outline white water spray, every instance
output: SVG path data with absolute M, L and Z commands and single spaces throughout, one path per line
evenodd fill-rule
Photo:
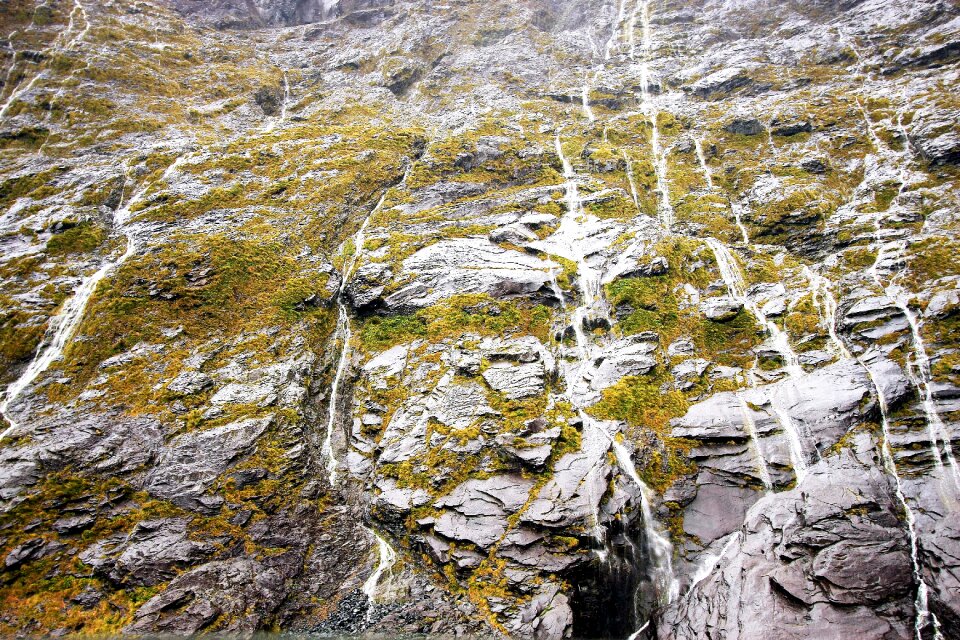
M 367 529 L 374 537 L 377 544 L 377 563 L 373 571 L 362 586 L 362 591 L 367 597 L 368 602 L 367 619 L 369 623 L 373 614 L 373 607 L 380 596 L 380 588 L 384 575 L 391 571 L 397 560 L 397 555 L 395 551 L 383 537 L 372 529 Z
M 333 447 L 332 440 L 337 414 L 337 404 L 342 381 L 350 355 L 352 332 L 347 304 L 345 298 L 346 287 L 365 243 L 366 231 L 372 217 L 381 209 L 387 194 L 386 190 L 381 196 L 373 210 L 369 213 L 352 239 L 353 251 L 343 268 L 340 285 L 337 294 L 338 320 L 334 335 L 335 339 L 341 341 L 342 345 L 328 403 L 328 415 L 325 439 L 322 446 L 322 451 L 327 460 L 328 479 L 331 486 L 336 485 L 338 464 Z
M 738 394 L 737 398 L 740 406 L 744 428 L 750 439 L 750 446 L 754 455 L 757 465 L 757 470 L 765 491 L 770 492 L 773 490 L 773 485 L 769 470 L 760 445 L 758 434 L 751 410 L 743 396 Z
M 709 190 L 713 190 L 714 186 L 713 181 L 712 171 L 707 163 L 701 141 L 697 138 L 693 139 L 697 157 L 706 182 Z
M 93 274 L 85 278 L 56 314 L 50 319 L 45 338 L 38 347 L 34 358 L 21 375 L 7 387 L 3 400 L 0 404 L 0 414 L 10 424 L 0 435 L 0 441 L 14 431 L 18 425 L 8 412 L 10 405 L 54 362 L 61 358 L 66 347 L 83 318 L 85 310 L 99 283 L 117 269 L 137 251 L 137 240 L 132 230 L 125 228 L 130 217 L 132 207 L 143 200 L 147 192 L 155 183 L 150 182 L 135 193 L 127 203 L 119 208 L 114 215 L 114 225 L 126 236 L 127 244 L 125 252 L 113 261 L 109 259 Z M 167 168 L 157 182 L 167 181 L 183 162 L 186 156 L 181 155 Z
M 665 232 L 669 233 L 673 226 L 675 214 L 671 201 L 669 186 L 667 179 L 667 159 L 661 144 L 659 124 L 659 111 L 656 100 L 651 94 L 649 88 L 651 78 L 649 62 L 654 53 L 650 19 L 650 0 L 638 0 L 638 11 L 640 15 L 642 32 L 642 59 L 640 63 L 641 111 L 649 122 L 651 130 L 651 154 L 657 185 L 658 197 L 658 215 L 661 225 Z

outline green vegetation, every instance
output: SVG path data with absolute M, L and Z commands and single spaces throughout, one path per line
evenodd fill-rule
M 453 337 L 468 333 L 483 335 L 534 335 L 545 341 L 550 331 L 551 312 L 547 307 L 523 302 L 497 301 L 483 294 L 467 294 L 454 297 L 410 315 L 383 318 L 375 317 L 365 320 L 360 332 L 361 345 L 368 352 L 379 351 L 423 336 L 434 342 L 447 337 Z
M 84 221 L 77 223 L 65 223 L 68 227 L 63 231 L 54 235 L 47 243 L 46 250 L 49 254 L 54 256 L 68 254 L 88 253 L 101 245 L 106 238 L 106 232 L 103 227 L 89 221 Z

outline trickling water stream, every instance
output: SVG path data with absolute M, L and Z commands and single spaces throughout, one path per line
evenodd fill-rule
M 338 400 L 343 378 L 350 355 L 350 344 L 352 333 L 346 297 L 346 288 L 365 242 L 366 231 L 372 217 L 381 209 L 387 194 L 386 190 L 381 196 L 373 210 L 368 214 L 352 239 L 353 250 L 343 267 L 340 285 L 337 292 L 336 301 L 338 309 L 338 320 L 334 335 L 334 344 L 338 341 L 342 344 L 328 402 L 328 412 L 325 438 L 322 447 L 322 451 L 327 460 L 328 479 L 331 486 L 336 485 L 338 461 L 333 450 L 332 439 L 338 412 Z
M 642 58 L 640 64 L 641 110 L 648 121 L 651 129 L 651 155 L 659 194 L 658 205 L 658 214 L 662 228 L 669 234 L 673 226 L 675 214 L 671 202 L 669 186 L 667 180 L 667 159 L 661 145 L 659 123 L 659 111 L 656 100 L 650 93 L 651 76 L 649 63 L 654 53 L 650 16 L 650 0 L 638 0 L 638 12 L 641 20 L 642 38 Z
M 905 496 L 890 442 L 889 409 L 885 394 L 871 369 L 862 358 L 856 358 L 867 373 L 876 394 L 881 416 L 881 436 L 880 451 L 885 470 L 894 479 L 895 495 L 904 513 L 910 545 L 910 554 L 913 577 L 917 590 L 915 601 L 915 618 L 914 629 L 916 640 L 923 640 L 923 632 L 928 622 L 932 623 L 936 637 L 940 636 L 939 623 L 935 615 L 930 612 L 928 606 L 928 586 L 925 582 L 919 557 L 919 546 L 916 525 L 916 517 Z
M 731 297 L 744 306 L 769 333 L 772 347 L 778 352 L 790 377 L 799 377 L 803 373 L 798 357 L 790 344 L 788 336 L 773 321 L 769 320 L 757 304 L 746 295 L 746 286 L 738 264 L 729 249 L 713 237 L 703 240 L 713 252 L 722 278 Z M 805 478 L 807 470 L 806 456 L 801 437 L 790 415 L 773 395 L 768 394 L 768 400 L 787 439 L 792 464 L 799 484 Z
M 368 600 L 367 621 L 371 620 L 375 605 L 379 599 L 381 583 L 385 574 L 391 571 L 397 560 L 397 553 L 382 536 L 372 529 L 368 530 L 375 539 L 377 546 L 377 563 L 374 570 L 363 584 L 362 589 Z
M 757 470 L 765 491 L 770 492 L 773 490 L 773 484 L 760 443 L 755 423 L 750 409 L 746 401 L 739 393 L 737 397 L 739 402 L 743 420 L 743 424 L 750 440 L 750 446 L 757 464 Z
M 34 358 L 21 375 L 7 387 L 3 400 L 0 404 L 0 414 L 10 424 L 0 435 L 0 441 L 14 431 L 18 425 L 9 413 L 9 407 L 50 365 L 61 357 L 67 344 L 82 320 L 86 307 L 100 282 L 117 269 L 138 250 L 137 239 L 133 231 L 127 227 L 132 207 L 143 200 L 148 190 L 158 182 L 166 182 L 186 159 L 186 155 L 180 155 L 164 172 L 157 181 L 146 184 L 114 213 L 114 227 L 126 236 L 126 249 L 122 255 L 114 259 L 107 259 L 96 272 L 84 279 L 49 322 L 49 326 L 44 339 L 38 347 Z
M 697 138 L 693 138 L 696 155 L 707 184 L 708 189 L 712 190 L 714 188 L 712 172 L 708 164 L 703 150 L 701 141 Z
M 603 223 L 583 210 L 576 174 L 564 152 L 558 131 L 555 138 L 555 149 L 564 169 L 565 211 L 558 229 L 540 244 L 541 249 L 577 263 L 579 304 L 570 315 L 577 346 L 577 362 L 565 368 L 566 395 L 578 412 L 583 425 L 583 451 L 613 451 L 620 470 L 639 490 L 644 549 L 642 555 L 649 563 L 648 571 L 649 585 L 640 596 L 645 601 L 644 612 L 668 602 L 677 591 L 672 569 L 672 547 L 670 541 L 657 528 L 650 506 L 650 490 L 640 477 L 625 446 L 598 421 L 594 419 L 584 410 L 592 398 L 583 380 L 591 367 L 595 339 L 585 331 L 585 325 L 592 316 L 602 316 L 611 323 L 601 291 L 601 272 L 588 261 L 589 235 Z M 594 513 L 593 534 L 598 543 L 609 545 L 599 524 L 599 513 Z M 552 275 L 555 296 L 565 305 L 566 299 Z M 628 555 L 633 556 L 632 543 L 625 535 L 622 543 Z M 599 504 L 599 496 L 593 496 L 590 504 Z M 595 467 L 590 474 L 600 471 Z

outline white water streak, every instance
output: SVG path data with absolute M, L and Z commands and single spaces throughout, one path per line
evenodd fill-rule
M 658 531 L 650 507 L 649 488 L 638 475 L 630 453 L 624 446 L 615 439 L 611 439 L 611 444 L 620 469 L 633 481 L 640 490 L 641 506 L 645 535 L 649 551 L 653 560 L 654 577 L 657 585 L 657 590 L 661 597 L 660 606 L 669 605 L 678 595 L 679 586 L 672 569 L 672 560 L 673 548 L 669 539 Z
M 735 199 L 731 199 L 730 202 L 731 210 L 733 211 L 736 225 L 740 231 L 744 245 L 749 247 L 751 243 L 747 229 L 742 221 L 742 215 L 743 213 L 742 206 L 739 201 Z
M 271 118 L 270 122 L 263 128 L 263 133 L 272 133 L 278 125 L 283 124 L 287 118 L 288 106 L 290 98 L 290 90 L 287 72 L 283 70 L 283 97 L 280 114 L 278 116 Z
M 756 303 L 746 295 L 746 285 L 738 264 L 727 247 L 714 238 L 705 238 L 705 242 L 713 252 L 723 280 L 731 297 L 741 303 L 757 320 L 760 325 L 765 327 L 770 335 L 772 345 L 780 355 L 789 376 L 793 378 L 799 377 L 803 373 L 798 357 L 789 342 L 788 336 L 772 321 L 768 319 Z M 807 465 L 800 435 L 789 413 L 781 407 L 774 398 L 768 397 L 769 401 L 786 436 L 789 446 L 791 460 L 799 484 L 806 477 Z
M 632 162 L 626 152 L 627 151 L 621 151 L 626 165 L 626 173 L 631 193 L 631 197 L 639 214 L 641 211 L 638 195 L 635 182 Z
M 364 246 L 366 231 L 372 217 L 381 209 L 387 194 L 388 189 L 381 196 L 373 210 L 366 217 L 352 240 L 353 252 L 344 267 L 337 295 L 338 321 L 334 335 L 336 339 L 341 341 L 342 345 L 328 403 L 328 415 L 325 438 L 322 447 L 322 451 L 327 460 L 328 479 L 331 486 L 336 485 L 338 462 L 333 448 L 332 439 L 337 416 L 337 404 L 343 376 L 346 370 L 350 355 L 350 344 L 352 337 L 352 330 L 345 295 L 347 284 Z
M 744 428 L 750 438 L 751 448 L 757 463 L 757 470 L 762 483 L 766 491 L 769 492 L 773 490 L 773 484 L 766 461 L 764 457 L 752 412 L 745 399 L 739 393 L 737 397 L 739 402 L 742 415 Z
M 865 362 L 858 357 L 858 361 L 867 373 L 876 393 L 881 414 L 881 454 L 884 466 L 888 474 L 892 476 L 895 482 L 895 495 L 904 512 L 908 531 L 913 578 L 918 587 L 915 602 L 915 618 L 914 629 L 916 640 L 923 640 L 922 631 L 928 620 L 932 620 L 936 634 L 939 634 L 939 623 L 934 615 L 929 611 L 927 599 L 928 587 L 924 579 L 919 558 L 919 548 L 915 514 L 906 500 L 890 443 L 889 410 L 885 395 L 873 372 Z
M 57 36 L 45 52 L 48 59 L 58 52 L 74 48 L 84 40 L 91 27 L 86 11 L 80 0 L 74 0 L 74 7 L 69 15 L 67 25 Z M 0 108 L 0 123 L 4 119 L 15 101 L 32 89 L 37 82 L 46 76 L 46 70 L 42 70 L 29 80 L 21 79 L 17 86 L 12 90 Z M 10 47 L 14 54 L 14 58 L 8 71 L 7 78 L 8 83 L 16 63 L 16 53 L 11 42 Z M 75 34 L 76 26 L 76 19 L 78 15 L 83 19 L 84 27 L 79 33 Z
M 823 323 L 827 330 L 832 343 L 842 358 L 851 359 L 852 355 L 838 335 L 836 329 L 836 316 L 837 304 L 827 279 L 820 275 L 815 273 L 808 267 L 804 265 L 803 272 L 809 283 L 813 302 Z
M 640 65 L 641 101 L 641 111 L 649 122 L 651 130 L 651 158 L 655 173 L 659 200 L 658 215 L 661 225 L 665 232 L 669 233 L 674 223 L 675 212 L 672 206 L 669 187 L 667 180 L 667 166 L 666 155 L 662 148 L 659 124 L 659 111 L 656 99 L 651 94 L 649 88 L 651 77 L 649 62 L 654 54 L 650 15 L 650 0 L 638 0 L 638 10 L 641 19 L 642 35 L 642 59 Z
M 107 259 L 95 273 L 83 279 L 78 287 L 51 319 L 44 339 L 38 347 L 34 358 L 21 375 L 7 387 L 3 401 L 0 405 L 0 413 L 10 425 L 0 435 L 0 441 L 14 431 L 18 425 L 7 412 L 11 403 L 56 361 L 60 359 L 67 345 L 83 318 L 85 310 L 99 283 L 118 268 L 137 251 L 137 243 L 132 231 L 125 228 L 131 214 L 131 208 L 143 200 L 147 192 L 155 183 L 151 182 L 143 187 L 124 205 L 114 213 L 114 225 L 126 235 L 127 243 L 125 253 L 113 260 Z M 165 182 L 178 169 L 184 159 L 182 154 L 167 168 L 157 182 Z
M 914 348 L 913 367 L 908 367 L 909 377 L 922 396 L 922 405 L 925 415 L 932 446 L 939 456 L 939 446 L 943 449 L 942 455 L 949 468 L 955 492 L 960 495 L 960 471 L 952 447 L 951 436 L 939 413 L 933 393 L 933 377 L 929 358 L 922 335 L 920 322 L 909 305 L 909 295 L 897 285 L 890 285 L 886 291 L 907 319 L 911 332 Z
M 397 553 L 382 536 L 372 529 L 367 529 L 375 538 L 377 546 L 377 563 L 373 571 L 362 586 L 362 591 L 367 597 L 368 603 L 367 618 L 369 623 L 373 613 L 373 607 L 380 597 L 380 586 L 385 574 L 391 571 L 397 560 Z
M 723 280 L 726 285 L 731 296 L 742 304 L 770 334 L 773 347 L 777 350 L 785 364 L 785 368 L 791 377 L 797 377 L 804 374 L 797 355 L 793 349 L 785 332 L 774 322 L 768 319 L 756 303 L 751 300 L 746 294 L 746 286 L 738 264 L 727 247 L 714 238 L 705 238 L 705 243 L 710 247 L 714 254 Z
M 589 99 L 590 85 L 585 77 L 581 92 L 581 99 L 582 107 L 585 117 L 591 122 L 595 122 L 595 115 L 590 105 Z
M 709 190 L 713 190 L 714 186 L 713 181 L 712 171 L 707 163 L 707 161 L 703 150 L 701 141 L 697 138 L 694 138 L 694 144 L 698 160 Z
M 727 540 L 718 554 L 706 554 L 704 560 L 694 573 L 691 579 L 691 583 L 686 593 L 689 594 L 701 583 L 710 576 L 733 546 L 741 540 L 742 534 L 738 530 L 728 535 Z

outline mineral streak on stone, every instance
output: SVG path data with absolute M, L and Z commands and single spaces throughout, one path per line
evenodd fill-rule
M 960 636 L 960 18 L 955 3 L 938 0 L 737 0 L 464 0 L 436 3 L 402 0 L 10 0 L 0 16 L 0 636 L 312 633 L 334 636 L 627 639 L 955 638 Z

